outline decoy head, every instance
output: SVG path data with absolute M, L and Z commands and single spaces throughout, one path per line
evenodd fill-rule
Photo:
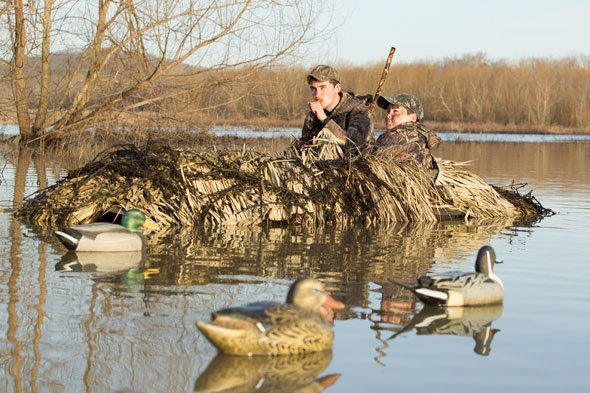
M 495 334 L 501 330 L 497 329 L 493 329 L 489 326 L 485 327 L 485 328 L 478 332 L 473 336 L 475 343 L 474 352 L 482 356 L 488 356 L 491 351 L 491 343 L 493 339 Z
M 490 246 L 485 246 L 481 247 L 477 255 L 475 265 L 475 271 L 489 276 L 493 271 L 493 265 L 496 263 L 501 263 L 501 261 L 497 260 L 496 255 L 494 249 Z
M 293 304 L 310 311 L 314 311 L 323 314 L 326 309 L 341 309 L 345 307 L 345 305 L 331 297 L 325 290 L 321 282 L 312 278 L 300 278 L 291 285 L 286 302 L 290 304 Z
M 137 231 L 143 227 L 148 229 L 157 230 L 160 228 L 151 222 L 147 220 L 143 212 L 138 209 L 133 208 L 125 212 L 122 217 L 121 221 L 121 225 L 126 228 L 132 231 Z

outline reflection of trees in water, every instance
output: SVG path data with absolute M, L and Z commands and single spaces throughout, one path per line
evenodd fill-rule
M 41 346 L 43 327 L 45 316 L 44 308 L 47 296 L 46 272 L 47 262 L 45 244 L 39 242 L 38 253 L 38 272 L 37 279 L 34 285 L 39 290 L 35 295 L 29 296 L 29 288 L 23 288 L 22 281 L 27 279 L 29 265 L 25 265 L 23 274 L 23 233 L 20 222 L 11 216 L 9 231 L 9 236 L 11 240 L 9 255 L 10 265 L 10 273 L 6 285 L 8 289 L 6 303 L 7 323 L 6 338 L 11 345 L 10 359 L 2 362 L 11 365 L 7 369 L 8 375 L 2 373 L 6 380 L 11 380 L 15 391 L 22 391 L 24 386 L 35 386 L 37 382 L 41 365 Z M 12 207 L 17 208 L 21 206 L 23 201 L 27 183 L 28 170 L 32 159 L 35 167 L 39 187 L 46 187 L 47 181 L 45 170 L 44 156 L 41 152 L 24 147 L 20 147 L 16 158 L 14 178 L 14 192 L 12 198 Z M 27 362 L 30 351 L 28 347 L 28 342 L 32 342 L 32 351 L 34 355 L 32 362 Z M 29 320 L 34 326 L 29 330 L 27 324 Z
M 10 236 L 12 240 L 10 251 L 10 274 L 7 285 L 8 288 L 7 317 L 8 315 L 6 337 L 11 345 L 10 371 L 16 391 L 22 391 L 23 384 L 23 365 L 25 361 L 23 342 L 23 338 L 19 331 L 21 328 L 21 318 L 23 317 L 19 311 L 22 300 L 20 293 L 21 289 L 19 283 L 22 268 L 21 253 L 22 234 L 21 229 L 21 225 L 13 216 L 10 223 Z M 26 176 L 32 153 L 31 149 L 19 149 L 19 151 L 15 173 L 14 188 L 13 207 L 16 208 L 21 206 L 23 200 L 26 181 Z
M 573 182 L 589 184 L 590 180 L 590 173 L 587 169 L 590 164 L 590 144 L 586 142 L 556 143 L 518 143 L 496 142 L 477 143 L 473 142 L 457 142 L 453 143 L 443 143 L 435 155 L 448 159 L 459 161 L 473 161 L 469 169 L 483 177 L 500 177 L 512 179 L 516 182 L 528 182 L 532 177 L 536 184 L 542 184 L 555 176 L 556 168 L 563 168 L 560 177 L 565 183 Z M 505 184 L 496 184 L 501 186 Z

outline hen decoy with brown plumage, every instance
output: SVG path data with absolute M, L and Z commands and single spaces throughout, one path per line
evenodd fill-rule
M 197 327 L 220 352 L 225 354 L 249 356 L 260 355 L 283 355 L 322 351 L 331 348 L 334 336 L 332 323 L 324 317 L 332 309 L 344 309 L 344 304 L 332 298 L 325 290 L 320 281 L 310 278 L 297 279 L 291 286 L 285 304 L 281 304 L 266 302 L 249 304 L 244 306 L 225 309 L 214 312 L 210 323 L 197 322 Z

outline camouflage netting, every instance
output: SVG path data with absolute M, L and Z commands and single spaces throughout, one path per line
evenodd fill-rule
M 236 224 L 247 225 L 271 222 L 312 225 L 333 224 L 342 226 L 361 223 L 367 225 L 408 221 L 434 222 L 446 218 L 474 219 L 500 217 L 521 217 L 543 215 L 546 211 L 531 195 L 521 196 L 516 190 L 501 189 L 491 186 L 459 164 L 445 160 L 437 160 L 440 172 L 435 184 L 431 174 L 411 163 L 397 162 L 373 155 L 360 155 L 350 158 L 323 159 L 339 155 L 333 151 L 326 151 L 337 147 L 329 145 L 307 148 L 300 152 L 292 147 L 279 156 L 266 156 L 250 151 L 221 150 L 202 153 L 159 146 L 125 146 L 105 151 L 89 164 L 69 173 L 67 177 L 27 199 L 17 214 L 26 221 L 45 228 L 92 222 L 114 209 L 136 207 L 161 226 L 178 226 Z

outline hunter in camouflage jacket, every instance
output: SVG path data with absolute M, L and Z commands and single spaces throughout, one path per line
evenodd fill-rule
M 380 135 L 375 144 L 379 154 L 386 154 L 397 160 L 413 160 L 422 165 L 427 169 L 432 169 L 435 167 L 433 158 L 431 154 L 431 150 L 439 146 L 441 142 L 440 138 L 420 123 L 409 122 L 403 123 L 392 129 L 386 131 Z
M 299 141 L 302 144 L 307 144 L 324 128 L 328 129 L 337 138 L 341 140 L 351 147 L 355 145 L 360 148 L 374 141 L 373 132 L 373 122 L 371 114 L 366 104 L 365 99 L 358 97 L 346 91 L 342 91 L 339 104 L 330 112 L 326 111 L 327 119 L 323 122 L 317 119 L 316 115 L 310 111 L 306 116 L 302 130 L 302 135 Z

